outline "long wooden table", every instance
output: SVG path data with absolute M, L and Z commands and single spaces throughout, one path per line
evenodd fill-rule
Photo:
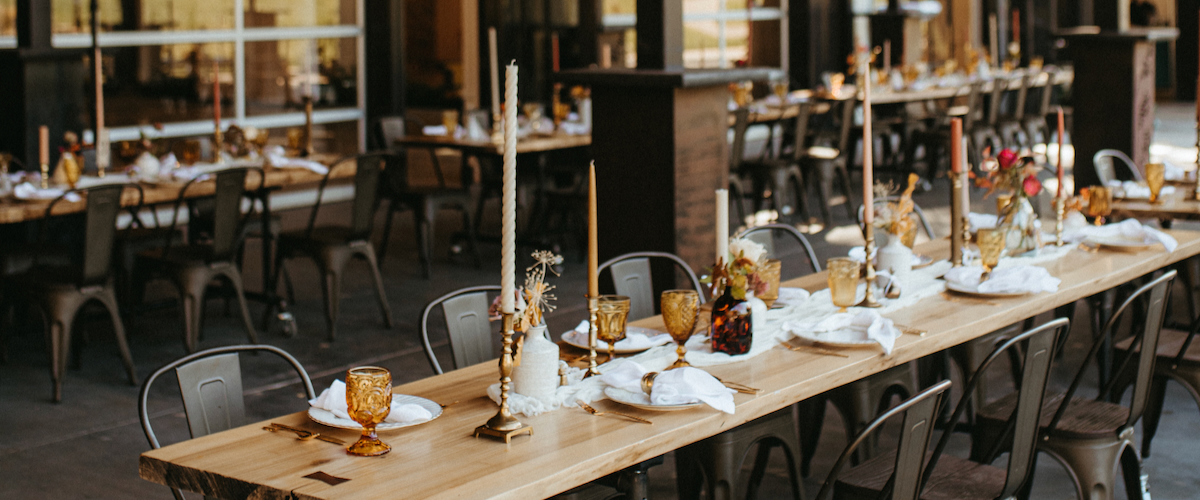
M 1130 218 L 1148 218 L 1168 220 L 1200 220 L 1200 201 L 1189 199 L 1187 195 L 1191 186 L 1177 185 L 1174 193 L 1162 196 L 1162 203 L 1150 203 L 1149 200 L 1114 199 L 1111 206 L 1113 219 Z
M 502 144 L 498 144 L 488 140 L 473 140 L 465 138 L 456 138 L 449 136 L 438 136 L 414 135 L 399 138 L 395 140 L 395 145 L 414 147 L 436 148 L 440 147 L 458 149 L 468 154 L 502 156 Z M 519 139 L 517 143 L 517 154 L 549 152 L 548 151 L 588 146 L 592 143 L 590 134 L 574 135 L 559 133 L 549 135 L 534 135 Z
M 1200 231 L 1171 230 L 1180 246 L 1169 254 L 1159 247 L 1135 253 L 1073 251 L 1059 260 L 1040 264 L 1062 280 L 1059 291 L 1018 298 L 952 301 L 938 294 L 888 316 L 898 323 L 928 331 L 926 336 L 903 335 L 889 357 L 874 349 L 845 350 L 848 359 L 776 348 L 749 361 L 707 368 L 717 376 L 764 390 L 758 396 L 735 394 L 736 414 L 729 415 L 704 407 L 684 412 L 662 413 L 640 411 L 604 400 L 594 406 L 631 413 L 654 421 L 650 426 L 618 418 L 592 416 L 579 409 L 565 409 L 521 420 L 533 426 L 534 436 L 517 438 L 510 444 L 472 436 L 472 430 L 496 413 L 496 407 L 484 394 L 487 386 L 498 381 L 495 363 L 486 363 L 396 387 L 396 392 L 426 397 L 442 403 L 459 402 L 434 421 L 381 436 L 394 450 L 380 459 L 348 456 L 341 447 L 318 441 L 301 441 L 261 430 L 266 421 L 168 446 L 140 455 L 140 476 L 147 480 L 220 497 L 326 499 L 377 498 L 473 498 L 526 499 L 547 497 L 718 433 L 871 374 L 940 351 L 1008 325 L 1111 288 L 1200 252 Z M 320 427 L 300 412 L 269 420 L 332 435 L 350 442 L 357 432 Z M 824 272 L 787 283 L 814 291 L 826 287 Z M 948 254 L 943 240 L 921 244 L 917 251 L 939 258 Z M 350 480 L 335 486 L 302 477 L 319 471 Z M 635 324 L 662 329 L 660 318 L 654 317 Z

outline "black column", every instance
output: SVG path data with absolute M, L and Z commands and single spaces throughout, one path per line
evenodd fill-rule
M 683 45 L 682 0 L 677 0 L 637 1 L 637 56 L 639 69 L 654 69 L 681 70 L 683 66 Z
M 367 116 L 369 124 L 380 117 L 403 114 L 405 106 L 404 99 L 403 15 L 402 0 L 375 0 L 365 3 L 365 40 Z
M 1180 32 L 1180 36 L 1176 41 L 1175 48 L 1176 70 L 1176 98 L 1180 100 L 1195 100 L 1197 97 L 1198 59 L 1200 59 L 1200 46 L 1198 46 L 1198 36 L 1200 36 L 1200 0 L 1177 0 L 1177 26 Z

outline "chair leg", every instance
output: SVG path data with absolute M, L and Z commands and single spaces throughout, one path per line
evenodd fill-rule
M 432 218 L 432 210 L 426 210 L 423 212 L 419 211 L 415 212 L 416 232 L 419 256 L 422 267 L 423 276 L 426 280 L 431 278 L 431 248 L 433 244 L 432 239 L 433 234 L 432 227 L 433 223 Z
M 843 163 L 839 165 L 836 165 L 837 173 L 841 180 L 841 185 L 843 193 L 846 199 L 844 206 L 850 220 L 855 221 L 856 217 L 854 199 L 851 193 L 851 183 L 849 174 L 847 168 Z
M 326 304 L 326 309 L 328 340 L 332 342 L 336 337 L 336 325 L 339 312 L 340 298 L 340 290 L 342 266 L 333 266 L 331 265 L 323 270 L 324 286 L 324 296 Z
M 199 339 L 199 333 L 202 327 L 202 320 L 204 313 L 204 299 L 208 280 L 201 280 L 197 279 L 187 280 L 182 279 L 177 282 L 182 301 L 184 328 L 184 341 L 188 354 L 196 352 Z
M 131 385 L 139 384 L 136 370 L 127 341 L 124 325 L 119 314 L 115 292 L 111 289 L 107 289 L 98 294 L 97 299 L 107 308 L 113 323 L 114 335 Z
M 390 240 L 390 234 L 392 227 L 394 215 L 396 211 L 395 202 L 390 202 L 385 220 L 383 232 L 378 253 L 378 256 L 381 263 L 384 261 Z
M 812 164 L 809 170 L 816 175 L 809 176 L 816 179 L 816 184 L 819 206 L 823 222 L 826 228 L 832 227 L 831 215 L 829 209 L 829 189 L 831 189 L 832 181 L 825 176 L 824 163 Z
M 468 205 L 464 203 L 461 208 L 464 227 L 468 241 L 474 260 L 474 264 L 477 270 L 482 267 L 482 260 L 479 251 L 477 237 L 477 229 L 474 221 L 471 216 Z M 382 261 L 382 256 L 379 257 Z
M 1149 499 L 1149 495 L 1146 486 L 1147 476 L 1143 474 L 1142 464 L 1142 460 L 1133 446 L 1126 446 L 1122 454 L 1120 461 L 1127 497 L 1131 500 Z
M 799 436 L 801 451 L 801 473 L 805 478 L 810 476 L 812 459 L 815 455 L 818 442 L 824 422 L 827 401 L 824 397 L 818 396 L 801 402 L 797 404 L 799 412 L 798 422 L 800 423 Z
M 53 401 L 57 403 L 62 401 L 62 384 L 65 373 L 65 369 L 69 352 L 69 342 L 70 318 L 51 317 L 50 322 L 50 327 L 49 331 L 51 351 L 51 374 L 53 386 Z
M 389 329 L 393 328 L 393 319 L 391 309 L 387 299 L 382 277 L 372 248 L 368 244 L 362 252 L 371 268 L 375 285 L 377 298 L 379 302 L 385 325 Z
M 245 296 L 244 289 L 239 270 L 235 267 L 231 267 L 222 271 L 221 274 L 229 280 L 233 288 L 239 304 L 245 329 L 249 339 L 252 344 L 258 344 L 257 333 L 252 321 Z
M 1168 378 L 1161 375 L 1155 374 L 1151 382 L 1150 391 L 1142 419 L 1143 431 L 1141 453 L 1142 457 L 1150 457 L 1151 443 L 1156 434 L 1162 415 Z
M 758 489 L 762 480 L 765 475 L 766 470 L 774 443 L 769 440 L 762 440 L 756 444 L 756 454 L 748 481 L 746 487 L 746 499 L 756 499 L 758 496 Z

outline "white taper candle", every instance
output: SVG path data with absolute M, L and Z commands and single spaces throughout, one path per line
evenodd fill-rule
M 514 313 L 515 271 L 516 193 L 516 159 L 518 94 L 517 96 L 518 69 L 514 62 L 506 67 L 504 122 L 502 217 L 502 233 L 501 312 Z
M 718 189 L 715 191 L 716 203 L 715 239 L 715 261 L 728 260 L 728 243 L 729 237 L 728 220 L 728 190 L 724 189 Z

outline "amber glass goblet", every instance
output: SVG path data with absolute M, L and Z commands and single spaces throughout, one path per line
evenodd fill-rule
M 286 140 L 287 148 L 292 151 L 298 151 L 302 148 L 302 144 L 304 137 L 304 130 L 300 128 L 291 128 L 287 130 Z
M 696 324 L 699 305 L 699 293 L 694 290 L 668 290 L 661 293 L 661 307 L 663 320 L 668 332 L 677 345 L 677 360 L 667 369 L 672 369 L 690 366 L 685 359 L 686 349 L 685 344 L 692 335 Z
M 1096 226 L 1100 226 L 1104 224 L 1104 218 L 1111 213 L 1111 209 L 1112 193 L 1110 188 L 1102 186 L 1092 186 L 1088 188 L 1088 196 L 1089 200 L 1087 209 L 1088 215 L 1094 217 L 1094 222 Z
M 392 399 L 391 373 L 383 368 L 368 366 L 353 368 L 346 372 L 346 397 L 349 416 L 363 427 L 362 437 L 348 448 L 348 453 L 361 456 L 376 456 L 388 453 L 392 448 L 378 439 L 375 427 L 389 415 Z
M 1165 166 L 1161 163 L 1148 163 L 1145 167 L 1145 178 L 1150 191 L 1149 202 L 1155 204 L 1162 203 L 1160 195 L 1165 182 Z
M 997 265 L 1002 252 L 1006 245 L 1006 240 L 1007 230 L 998 228 L 979 229 L 976 236 L 976 241 L 980 251 L 980 258 L 983 269 L 981 281 L 986 280 L 989 276 L 992 269 Z
M 630 297 L 615 295 L 601 295 L 598 299 L 597 324 L 597 338 L 608 344 L 608 360 L 612 360 L 614 356 L 615 343 L 624 339 L 626 335 L 625 330 L 627 317 L 630 307 Z
M 854 306 L 857 302 L 857 289 L 860 273 L 861 264 L 857 261 L 847 257 L 838 257 L 827 260 L 828 280 L 832 303 L 839 308 L 838 312 L 843 313 L 847 312 L 847 307 Z
M 180 151 L 180 162 L 185 165 L 191 166 L 198 162 L 201 157 L 201 143 L 197 140 L 185 140 L 181 146 Z
M 764 302 L 769 310 L 779 297 L 781 261 L 777 259 L 768 259 L 758 269 L 759 278 L 767 283 L 767 290 L 757 297 Z

